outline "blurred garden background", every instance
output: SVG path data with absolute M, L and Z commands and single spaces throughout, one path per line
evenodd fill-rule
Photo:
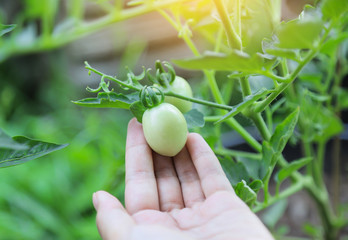
M 0 37 L 0 127 L 10 136 L 23 135 L 36 139 L 62 144 L 67 142 L 69 147 L 44 157 L 12 168 L 0 169 L 0 240 L 100 239 L 95 224 L 95 213 L 91 199 L 93 192 L 103 188 L 123 200 L 124 182 L 124 152 L 126 136 L 126 126 L 131 117 L 129 110 L 85 108 L 74 105 L 71 101 L 87 97 L 86 86 L 97 87 L 100 80 L 95 76 L 89 76 L 83 65 L 86 60 L 95 67 L 108 74 L 121 77 L 126 74 L 125 67 L 141 72 L 141 66 L 152 67 L 156 59 L 169 61 L 174 58 L 180 58 L 192 55 L 175 30 L 158 12 L 150 12 L 115 23 L 104 21 L 103 17 L 108 15 L 108 8 L 123 4 L 122 1 L 90 0 L 0 0 L 0 22 L 4 25 L 16 24 L 13 31 Z M 207 86 L 198 83 L 202 73 L 176 69 L 177 74 L 187 78 L 193 86 L 196 95 L 210 94 Z M 285 19 L 296 17 L 304 5 L 313 1 L 283 1 L 282 16 Z M 203 133 L 207 140 L 214 137 L 214 130 L 208 126 Z M 74 24 L 79 28 L 75 35 L 62 34 Z M 93 27 L 79 27 L 79 21 L 91 22 Z M 196 39 L 197 46 L 206 44 Z M 297 202 L 302 209 L 307 207 Z M 54 36 L 64 36 L 65 38 L 54 38 Z M 296 214 L 292 220 L 300 217 Z M 100 21 L 100 25 L 92 23 Z
M 127 123 L 131 117 L 129 111 L 116 109 L 107 109 L 83 108 L 70 102 L 87 96 L 85 89 L 87 85 L 94 87 L 100 82 L 96 76 L 89 76 L 84 67 L 85 60 L 107 73 L 120 75 L 125 74 L 125 66 L 141 70 L 141 66 L 150 66 L 156 59 L 167 60 L 185 53 L 185 49 L 177 38 L 176 33 L 158 14 L 152 13 L 101 28 L 97 31 L 91 31 L 75 40 L 45 49 L 36 47 L 45 17 L 51 18 L 55 25 L 63 25 L 76 20 L 75 14 L 80 14 L 85 21 L 93 21 L 106 15 L 104 7 L 107 1 L 59 1 L 25 0 L 21 1 L 4 0 L 0 2 L 0 22 L 4 24 L 16 24 L 14 31 L 0 37 L 0 127 L 10 136 L 23 135 L 36 139 L 57 143 L 69 143 L 68 147 L 52 154 L 19 166 L 1 169 L 0 176 L 0 240 L 39 239 L 100 239 L 95 223 L 95 212 L 91 201 L 93 192 L 103 188 L 123 200 L 124 182 L 124 153 Z

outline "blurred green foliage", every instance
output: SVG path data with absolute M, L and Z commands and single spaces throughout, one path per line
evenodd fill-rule
M 95 214 L 91 199 L 93 192 L 101 189 L 108 190 L 123 200 L 124 178 L 124 153 L 126 134 L 126 125 L 131 116 L 127 111 L 112 109 L 84 109 L 69 102 L 81 93 L 74 87 L 73 80 L 61 73 L 67 72 L 66 60 L 61 53 L 53 53 L 45 56 L 38 55 L 23 57 L 32 59 L 26 63 L 32 67 L 22 67 L 17 63 L 24 62 L 20 57 L 0 66 L 0 97 L 1 101 L 0 116 L 0 128 L 4 129 L 9 135 L 24 135 L 37 139 L 59 143 L 71 143 L 67 148 L 37 160 L 12 168 L 2 169 L 0 173 L 0 239 L 6 240 L 31 239 L 99 239 L 95 223 Z M 44 56 L 46 73 L 39 79 L 22 83 L 23 79 L 30 79 L 41 67 L 37 65 Z M 30 92 L 35 91 L 35 96 Z M 20 74 L 17 68 L 21 68 Z M 39 80 L 40 85 L 36 85 Z

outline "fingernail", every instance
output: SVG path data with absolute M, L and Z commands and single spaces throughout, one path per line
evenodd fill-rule
M 97 210 L 98 204 L 98 199 L 96 191 L 95 193 L 94 191 L 92 199 L 95 210 Z

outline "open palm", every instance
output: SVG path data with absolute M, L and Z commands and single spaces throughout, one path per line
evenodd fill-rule
M 93 200 L 97 211 L 97 225 L 103 240 L 141 240 L 146 239 L 157 240 L 190 240 L 207 239 L 211 240 L 258 239 L 274 239 L 260 221 L 250 210 L 235 194 L 228 180 L 225 175 L 217 158 L 201 136 L 197 134 L 189 134 L 186 146 L 179 154 L 172 158 L 162 156 L 152 152 L 145 140 L 141 125 L 134 119 L 129 123 L 128 130 L 126 153 L 126 185 L 125 196 L 126 210 L 118 200 L 106 192 L 100 191 L 94 194 Z

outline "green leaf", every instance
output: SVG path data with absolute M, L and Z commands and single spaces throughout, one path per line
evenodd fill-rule
M 321 239 L 323 235 L 323 229 L 319 227 L 318 226 L 307 222 L 302 226 L 303 232 L 312 237 L 312 239 Z
M 288 49 L 280 48 L 276 46 L 279 43 L 277 38 L 272 40 L 268 39 L 264 39 L 262 43 L 262 48 L 264 53 L 268 54 L 273 56 L 286 58 L 289 59 L 296 61 L 299 61 L 301 58 L 299 49 Z
M 260 169 L 260 178 L 264 178 L 270 173 L 269 171 L 273 169 L 273 167 L 276 163 L 293 132 L 298 120 L 299 114 L 299 108 L 295 108 L 297 109 L 292 113 L 281 123 L 277 126 L 269 142 L 264 141 L 262 147 L 262 161 L 263 165 Z
M 337 50 L 337 49 L 342 42 L 348 39 L 348 32 L 340 32 L 335 36 L 330 37 L 326 42 L 325 40 L 324 44 L 321 47 L 320 51 L 332 57 L 333 56 L 336 54 Z
M 296 171 L 306 165 L 311 161 L 312 161 L 312 157 L 305 157 L 307 158 L 302 158 L 298 160 L 292 162 L 288 165 L 280 170 L 276 176 L 275 179 L 279 184 L 287 178 L 295 171 Z
M 257 194 L 248 186 L 244 180 L 243 180 L 237 184 L 234 188 L 235 192 L 239 198 L 241 198 L 249 207 L 253 205 L 257 198 Z
M 298 120 L 299 114 L 299 108 L 295 108 L 297 109 L 292 113 L 281 123 L 276 127 L 275 131 L 270 140 L 270 143 L 272 147 L 274 152 L 279 152 L 280 154 L 283 150 L 286 144 L 293 133 L 294 130 Z
M 20 145 L 26 146 L 26 149 L 22 150 L 6 148 L 0 148 L 0 167 L 7 167 L 16 165 L 21 164 L 30 160 L 32 160 L 48 154 L 52 152 L 64 148 L 69 144 L 64 144 L 60 145 L 41 141 L 34 140 L 27 138 L 23 136 L 17 136 L 12 138 L 13 141 Z
M 14 24 L 8 25 L 0 24 L 0 37 L 6 34 L 7 33 L 11 32 L 14 28 L 15 30 L 16 25 Z
M 344 89 L 339 88 L 341 89 L 338 90 L 338 99 L 337 104 L 338 102 L 339 109 L 344 110 L 348 109 L 348 90 Z
M 245 168 L 247 172 L 249 178 L 256 179 L 262 179 L 262 176 L 260 176 L 260 168 L 261 168 L 263 163 L 262 163 L 261 159 L 254 159 L 247 157 L 236 157 L 236 160 L 244 165 Z M 248 178 L 244 178 L 242 179 L 246 179 Z M 239 181 L 242 180 L 241 178 Z
M 223 71 L 239 71 L 251 73 L 256 73 L 261 72 L 264 64 L 264 58 L 259 54 L 255 54 L 251 56 L 247 54 L 237 51 L 235 51 L 228 55 L 214 52 L 206 52 L 203 56 L 179 60 L 173 60 L 173 62 L 179 66 L 184 68 L 197 70 L 206 69 L 216 70 Z
M 314 140 L 318 142 L 324 142 L 328 140 L 332 137 L 340 133 L 343 129 L 343 127 L 341 119 L 330 110 L 326 108 L 322 107 L 324 108 L 320 109 L 320 113 L 316 116 L 314 127 L 315 129 Z
M 307 88 L 311 89 L 320 90 L 324 88 L 322 87 L 326 87 L 322 84 L 322 72 L 321 74 L 318 70 L 317 72 L 311 73 L 301 73 L 300 77 L 299 75 L 299 80 L 301 80 Z
M 196 109 L 191 109 L 191 110 L 185 113 L 184 116 L 186 120 L 188 128 L 191 129 L 197 127 L 202 127 L 205 125 L 204 116 L 201 112 Z
M 134 103 L 130 105 L 130 109 L 133 114 L 136 118 L 138 122 L 142 123 L 142 117 L 144 113 L 147 109 L 146 108 L 141 102 L 142 101 L 138 101 L 134 102 Z
M 267 163 L 267 168 L 270 163 L 273 155 L 274 155 L 274 152 L 271 145 L 268 141 L 263 141 L 262 146 L 262 161 L 263 163 Z M 266 173 L 262 174 L 260 175 L 262 176 L 266 175 L 264 174 Z
M 0 129 L 0 152 L 2 148 L 3 149 L 7 149 L 20 150 L 24 150 L 28 148 L 27 146 L 22 144 L 18 143 L 11 138 L 11 137 L 6 134 Z
M 231 159 L 227 160 L 228 159 L 224 159 L 221 163 L 227 177 L 232 185 L 235 186 L 241 181 L 244 180 L 249 181 L 250 177 L 246 169 L 244 164 L 240 162 L 235 162 Z
M 129 97 L 129 95 L 125 95 L 121 93 L 120 94 L 113 92 L 105 93 L 107 92 L 99 92 L 97 98 L 86 98 L 81 100 L 75 101 L 71 101 L 74 103 L 81 106 L 91 107 L 104 108 L 119 108 L 128 109 L 132 103 L 136 101 L 135 99 Z
M 275 48 L 269 48 L 264 51 L 267 51 L 265 52 L 274 56 L 281 57 L 289 59 L 296 61 L 299 61 L 300 59 L 300 53 L 298 49 L 287 49 L 279 48 L 273 47 Z
M 276 203 L 270 207 L 263 213 L 261 217 L 266 226 L 272 229 L 273 228 L 274 228 L 276 224 L 280 219 L 283 215 L 286 209 L 288 204 L 287 199 L 284 199 L 280 200 Z
M 340 19 L 340 17 L 348 12 L 348 1 L 344 0 L 323 0 L 321 6 L 322 11 L 324 19 L 330 20 L 333 19 Z
M 249 187 L 256 193 L 261 189 L 262 189 L 264 185 L 262 181 L 258 179 L 255 180 L 249 184 Z
M 220 123 L 225 120 L 236 115 L 245 109 L 258 100 L 269 93 L 269 92 L 266 88 L 262 88 L 257 92 L 255 94 L 249 95 L 246 97 L 245 97 L 244 101 L 233 107 L 233 110 L 232 110 L 226 114 L 219 120 L 216 122 L 214 123 L 216 124 Z
M 268 174 L 270 170 L 272 170 L 271 166 L 276 162 L 279 156 L 279 153 L 275 152 L 272 147 L 270 143 L 266 141 L 263 141 L 262 148 L 262 164 L 259 171 L 259 175 L 261 179 L 264 179 Z
M 321 19 L 314 9 L 308 6 L 302 13 L 298 19 L 293 20 L 280 24 L 276 31 L 276 35 L 278 38 L 279 42 L 276 46 L 280 48 L 293 49 L 310 49 L 314 47 L 314 42 L 318 39 L 321 32 L 323 28 L 323 23 Z

